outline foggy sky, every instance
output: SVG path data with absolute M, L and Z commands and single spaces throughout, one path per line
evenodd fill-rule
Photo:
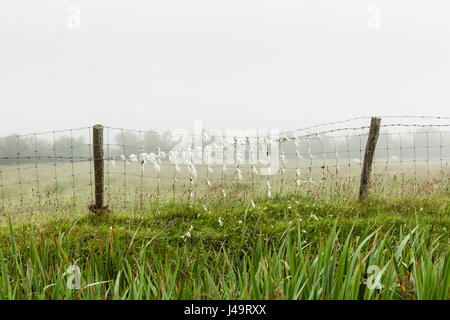
M 0 135 L 81 127 L 98 123 L 118 127 L 161 130 L 181 128 L 191 129 L 195 120 L 202 121 L 204 127 L 225 128 L 260 128 L 293 129 L 317 123 L 366 115 L 449 115 L 450 93 L 450 2 L 446 0 L 416 0 L 378 1 L 348 0 L 271 0 L 150 0 L 144 1 L 120 0 L 73 1 L 51 0 L 1 0 L 0 8 Z M 68 9 L 73 4 L 81 9 L 80 30 L 67 29 Z M 380 29 L 368 28 L 367 23 L 374 5 L 380 11 Z

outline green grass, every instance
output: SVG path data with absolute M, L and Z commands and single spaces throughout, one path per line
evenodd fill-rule
M 236 195 L 234 199 L 209 198 L 209 202 L 163 202 L 158 206 L 148 205 L 138 210 L 130 207 L 101 216 L 92 215 L 85 209 L 48 209 L 35 213 L 18 214 L 12 210 L 6 211 L 0 222 L 0 299 L 450 299 L 450 279 L 449 236 L 450 221 L 448 195 L 445 189 L 428 193 L 398 196 L 374 195 L 364 204 L 350 198 L 334 199 L 328 196 L 312 197 L 302 193 L 275 195 L 273 199 L 255 199 L 255 207 L 247 198 Z M 71 289 L 66 285 L 71 275 L 67 270 L 73 264 L 78 265 L 81 276 L 81 289 Z M 368 287 L 378 275 L 377 286 Z

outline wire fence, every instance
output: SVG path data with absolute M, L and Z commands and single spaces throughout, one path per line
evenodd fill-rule
M 107 205 L 115 209 L 145 208 L 173 201 L 199 202 L 206 208 L 209 201 L 247 201 L 253 204 L 257 199 L 294 195 L 346 199 L 354 198 L 358 191 L 369 128 L 369 117 L 361 117 L 282 132 L 274 130 L 221 131 L 203 128 L 198 132 L 179 130 L 168 132 L 144 131 L 104 126 L 104 198 Z M 92 127 L 0 137 L 0 210 L 30 211 L 46 210 L 50 208 L 86 207 L 95 197 L 94 179 L 93 148 Z M 449 192 L 450 126 L 448 117 L 405 116 L 401 117 L 383 117 L 373 164 L 371 191 L 378 196 L 439 192 Z

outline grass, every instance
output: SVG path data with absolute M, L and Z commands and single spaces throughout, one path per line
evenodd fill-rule
M 166 202 L 137 209 L 129 207 L 101 216 L 92 215 L 84 208 L 60 209 L 56 208 L 18 215 L 14 210 L 9 210 L 0 222 L 0 299 L 450 299 L 449 227 L 450 219 L 447 188 L 427 193 L 398 196 L 375 194 L 365 203 L 359 203 L 350 197 L 337 200 L 326 193 L 320 198 L 307 193 L 286 192 L 271 199 L 262 197 L 254 200 L 254 204 L 238 195 L 225 201 L 219 197 L 210 197 L 208 202 Z M 80 271 L 80 288 L 71 288 L 77 279 L 75 269 Z
M 319 159 L 299 165 L 301 175 L 297 177 L 297 163 L 290 158 L 285 172 L 267 176 L 253 174 L 248 164 L 241 165 L 243 180 L 237 180 L 235 167 L 229 164 L 225 173 L 220 165 L 212 166 L 214 173 L 208 172 L 204 164 L 198 166 L 198 178 L 190 184 L 190 175 L 186 166 L 180 165 L 180 172 L 174 172 L 173 164 L 161 163 L 161 173 L 156 173 L 151 165 L 145 165 L 144 172 L 138 163 L 118 163 L 114 166 L 105 163 L 105 197 L 108 204 L 116 209 L 129 206 L 142 199 L 145 203 L 171 200 L 177 202 L 188 201 L 191 189 L 196 198 L 208 203 L 212 193 L 221 196 L 222 189 L 228 193 L 237 193 L 248 200 L 266 195 L 268 190 L 267 181 L 271 182 L 271 194 L 301 193 L 316 198 L 318 192 L 320 197 L 326 196 L 335 199 L 342 196 L 346 199 L 354 198 L 358 190 L 361 171 L 361 163 L 353 163 L 349 166 L 344 158 L 337 162 L 333 159 Z M 94 196 L 93 167 L 90 162 L 71 163 L 59 162 L 54 164 L 50 163 L 11 165 L 0 165 L 0 208 L 14 208 L 20 212 L 25 208 L 30 211 L 44 208 L 49 205 L 58 206 L 69 203 L 84 207 Z M 424 181 L 431 182 L 435 187 L 448 190 L 450 176 L 447 165 L 438 161 L 393 163 L 388 166 L 382 163 L 374 165 L 374 185 L 372 192 L 383 198 L 385 189 L 389 189 L 389 197 L 396 196 L 402 197 L 412 192 L 421 194 L 425 194 L 431 190 L 430 186 L 420 183 Z M 311 179 L 314 183 L 296 183 L 297 178 L 303 181 Z M 417 190 L 417 184 L 425 186 L 425 190 Z M 206 177 L 211 182 L 209 186 Z

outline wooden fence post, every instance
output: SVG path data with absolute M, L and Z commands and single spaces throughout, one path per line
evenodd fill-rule
M 366 200 L 370 183 L 370 179 L 372 168 L 375 151 L 376 146 L 379 135 L 381 120 L 382 119 L 374 117 L 371 119 L 371 123 L 367 142 L 365 152 L 362 170 L 361 177 L 359 196 L 359 200 Z
M 101 213 L 107 208 L 103 206 L 104 188 L 104 161 L 103 138 L 103 126 L 99 124 L 93 126 L 93 146 L 94 168 L 95 190 L 95 203 L 88 208 L 95 213 Z

